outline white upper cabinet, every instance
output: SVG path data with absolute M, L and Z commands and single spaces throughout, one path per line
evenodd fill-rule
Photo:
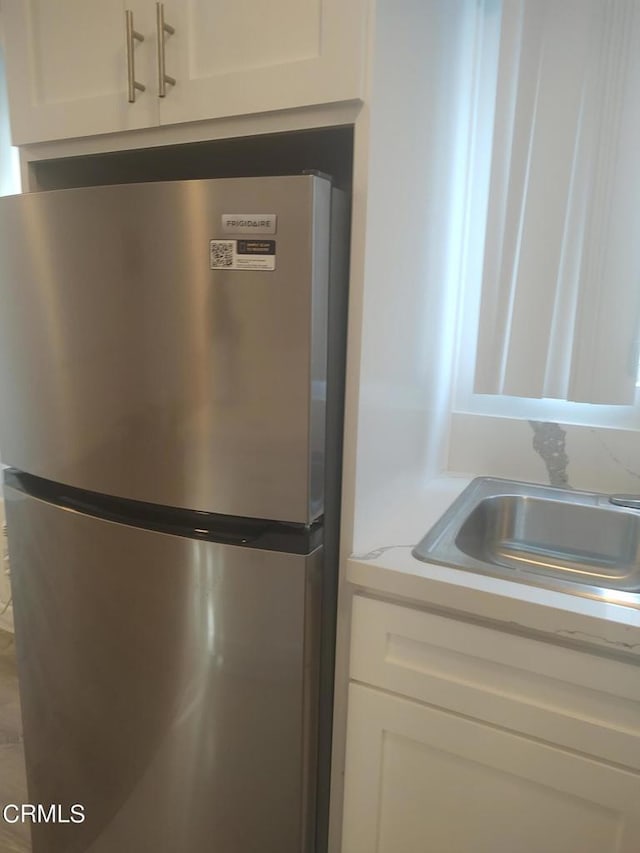
M 85 136 L 152 126 L 158 124 L 158 102 L 154 86 L 156 74 L 155 11 L 149 3 L 132 9 L 134 29 L 144 35 L 144 42 L 134 39 L 132 44 L 135 78 L 147 86 L 145 91 L 135 90 L 135 103 L 129 103 L 125 8 L 124 0 L 101 0 L 97 2 L 74 0 L 53 3 L 48 0 L 2 0 L 2 23 L 13 143 L 19 145 L 32 142 Z
M 18 145 L 254 113 L 358 99 L 363 90 L 367 0 L 274 0 L 266 5 L 255 0 L 172 0 L 159 6 L 152 0 L 58 0 L 1 0 L 13 143 Z M 131 62 L 137 82 L 146 88 L 134 90 L 135 102 L 131 102 L 130 75 Z M 133 28 L 140 37 L 127 37 L 126 12 L 132 14 Z M 161 11 L 167 26 L 161 39 L 157 39 Z M 167 79 L 164 95 L 160 83 L 162 63 Z
M 169 85 L 160 107 L 160 122 L 164 124 L 254 113 L 358 99 L 363 91 L 363 62 L 366 33 L 365 0 L 272 0 L 267 4 L 249 0 L 168 0 L 164 5 L 165 21 L 176 30 L 174 34 L 165 34 L 166 73 L 177 80 L 175 87 Z

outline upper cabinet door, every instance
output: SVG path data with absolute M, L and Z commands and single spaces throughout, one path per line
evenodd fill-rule
M 272 0 L 267 4 L 251 0 L 168 0 L 164 4 L 164 20 L 175 32 L 164 32 L 165 72 L 176 81 L 175 86 L 168 84 L 160 106 L 160 124 L 166 124 L 278 110 L 362 98 L 363 90 L 367 0 Z
M 95 2 L 79 0 L 2 0 L 2 13 L 13 144 L 21 144 L 105 133 L 158 125 L 158 100 L 154 84 L 156 77 L 155 7 L 150 1 L 102 0 Z M 135 104 L 128 101 L 128 75 L 125 7 L 133 11 L 133 27 L 145 40 L 132 39 L 135 78 L 146 87 L 145 91 L 135 90 Z

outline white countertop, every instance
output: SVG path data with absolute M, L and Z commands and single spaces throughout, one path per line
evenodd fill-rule
M 549 590 L 420 561 L 411 555 L 411 550 L 469 483 L 470 477 L 444 476 L 431 481 L 417 494 L 412 494 L 404 503 L 400 495 L 390 495 L 388 523 L 379 524 L 375 533 L 367 537 L 373 546 L 366 552 L 354 553 L 347 562 L 347 579 L 354 587 L 419 606 L 454 611 L 462 616 L 502 623 L 507 629 L 540 632 L 559 638 L 592 644 L 597 647 L 640 657 L 640 610 L 612 603 Z

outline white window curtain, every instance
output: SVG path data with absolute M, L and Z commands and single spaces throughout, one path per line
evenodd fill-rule
M 553 398 L 601 404 L 630 404 L 634 402 L 640 325 L 640 0 L 502 0 L 497 82 L 489 114 L 493 129 L 474 392 L 484 394 Z

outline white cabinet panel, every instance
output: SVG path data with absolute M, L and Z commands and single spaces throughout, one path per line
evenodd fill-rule
M 244 71 L 316 58 L 320 52 L 321 0 L 274 0 L 257 10 L 255 0 L 237 0 L 233 3 L 219 2 L 213 5 L 207 0 L 191 0 L 184 3 L 185 41 L 189 44 L 188 71 L 189 79 L 199 79 L 232 72 Z
M 640 848 L 640 775 L 510 732 L 359 685 L 350 685 L 342 853 L 493 853 L 636 853 Z
M 136 42 L 134 47 L 136 78 L 148 87 L 146 92 L 136 92 L 136 103 L 129 103 L 127 95 L 127 65 L 125 27 L 125 6 L 123 0 L 103 0 L 99 3 L 74 0 L 52 3 L 48 0 L 4 0 L 2 10 L 12 134 L 14 144 L 91 135 L 150 126 L 158 123 L 158 107 L 153 88 L 155 80 L 155 18 L 151 4 L 126 4 L 134 13 L 134 25 L 145 37 L 144 42 Z
M 115 67 L 122 40 L 122 0 L 102 3 L 98 11 L 96 5 L 78 0 L 66 0 L 63 15 L 59 4 L 53 4 L 47 0 L 31 0 L 25 5 L 31 52 L 31 95 L 37 103 L 52 104 L 114 94 L 123 86 L 121 70 Z M 98 41 L 95 37 L 98 33 L 102 36 Z
M 248 0 L 207 2 L 200 0 L 167 0 L 164 5 L 166 23 L 175 28 L 175 33 L 165 36 L 166 73 L 176 79 L 176 86 L 169 86 L 160 106 L 160 122 L 164 124 L 254 113 L 362 98 L 366 31 L 366 0 L 275 0 L 267 5 Z
M 354 596 L 350 678 L 476 718 L 640 770 L 640 668 L 634 664 L 608 659 L 592 654 L 405 607 L 360 596 Z

